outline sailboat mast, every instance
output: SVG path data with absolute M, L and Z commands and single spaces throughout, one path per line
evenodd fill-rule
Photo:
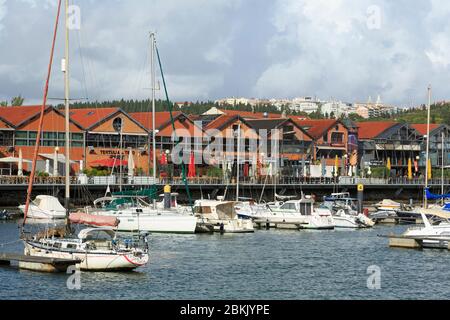
M 236 169 L 237 173 L 236 196 L 236 201 L 239 201 L 239 195 L 240 189 L 239 191 L 240 185 L 240 169 L 239 165 L 240 163 L 240 158 L 241 140 L 241 124 L 240 122 L 238 126 L 237 145 L 237 167 L 236 165 L 237 171 Z
M 441 151 L 442 162 L 441 171 L 441 195 L 444 195 L 444 178 L 445 158 L 445 133 L 446 132 L 442 131 Z M 445 199 L 443 197 L 442 199 L 442 205 L 446 204 L 445 203 Z
M 156 109 L 155 101 L 156 93 L 155 94 L 156 86 L 156 79 L 155 56 L 155 47 L 156 41 L 155 34 L 153 31 L 150 35 L 151 43 L 151 79 L 152 101 L 152 126 L 153 160 L 153 175 L 154 183 L 156 183 L 156 176 L 157 178 L 156 169 L 157 162 L 156 153 L 156 119 L 155 121 L 156 113 L 155 115 Z
M 428 169 L 429 161 L 429 157 L 430 139 L 429 134 L 430 136 L 430 128 L 431 108 L 431 85 L 429 85 L 428 90 L 428 95 L 427 116 L 427 127 L 426 146 L 426 150 L 425 179 L 424 200 L 424 209 L 428 208 L 428 203 L 426 194 L 426 190 L 428 187 L 428 177 L 429 179 L 428 173 L 429 167 Z
M 69 0 L 65 0 L 65 57 L 63 67 L 64 67 L 65 89 L 65 201 L 66 215 L 68 216 L 69 212 L 70 202 L 70 110 L 70 85 L 69 62 L 69 21 Z

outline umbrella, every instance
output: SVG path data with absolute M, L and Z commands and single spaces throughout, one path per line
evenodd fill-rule
M 195 157 L 193 152 L 192 151 L 190 158 L 189 166 L 188 171 L 188 177 L 191 178 L 196 177 Z
M 341 175 L 345 175 L 346 173 L 346 162 L 345 157 L 342 157 L 341 166 Z
M 391 160 L 389 156 L 387 159 L 387 163 L 386 168 L 390 171 L 392 167 L 391 164 Z
M 45 162 L 45 173 L 50 174 L 50 160 L 47 159 Z M 81 169 L 80 171 L 82 171 Z
M 18 176 L 23 176 L 23 158 L 22 151 L 23 150 L 19 149 L 19 153 L 18 170 Z
M 325 177 L 326 175 L 326 161 L 324 157 L 322 157 L 321 162 L 322 177 Z
M 428 169 L 427 167 L 428 173 L 428 178 L 429 180 L 432 179 L 432 170 L 431 159 L 428 159 Z
M 304 157 L 302 157 L 302 164 L 303 176 L 306 177 L 306 162 Z
M 108 159 L 103 159 L 95 161 L 91 163 L 91 166 L 102 167 L 112 168 L 116 166 L 126 166 L 128 165 L 128 161 L 116 159 L 117 158 L 106 158 Z
M 128 158 L 128 176 L 131 177 L 134 175 L 135 164 L 133 155 L 132 150 L 130 150 Z
M 338 176 L 339 164 L 339 159 L 338 155 L 336 155 L 335 160 L 334 174 L 336 178 Z
M 248 177 L 249 175 L 249 163 L 246 162 L 244 165 L 244 170 L 243 175 L 244 177 Z
M 412 166 L 412 161 L 410 157 L 408 160 L 408 179 L 411 180 L 413 179 Z
M 55 147 L 53 162 L 53 176 L 56 177 L 59 175 L 58 170 L 58 151 Z
M 165 153 L 163 151 L 162 154 L 160 161 L 160 165 L 167 165 L 168 163 L 167 157 Z
M 419 172 L 419 164 L 417 160 L 414 160 L 414 167 L 415 173 Z

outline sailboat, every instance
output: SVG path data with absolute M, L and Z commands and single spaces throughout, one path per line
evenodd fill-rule
M 24 231 L 28 216 L 39 148 L 44 115 L 53 60 L 56 39 L 62 3 L 62 0 L 59 1 L 49 66 L 39 124 L 32 167 L 24 210 L 24 218 L 21 235 L 25 247 L 23 253 L 28 256 L 77 260 L 81 262 L 77 265 L 81 270 L 90 271 L 115 271 L 132 270 L 146 264 L 149 260 L 147 236 L 139 233 L 138 239 L 121 239 L 117 237 L 115 228 L 119 222 L 115 219 L 99 219 L 86 215 L 79 215 L 69 216 L 70 194 L 70 128 L 69 111 L 70 107 L 69 90 L 69 31 L 67 22 L 69 5 L 69 0 L 65 0 L 66 31 L 65 52 L 65 58 L 62 63 L 65 81 L 65 149 L 66 153 L 65 158 L 66 177 L 65 182 L 65 200 L 66 222 L 64 230 L 48 230 L 31 236 Z M 88 228 L 82 228 L 76 236 L 72 230 L 71 222 L 83 225 L 87 223 L 102 227 L 98 229 Z
M 146 198 L 152 198 L 146 195 L 146 189 L 140 192 L 121 192 L 107 198 L 97 199 L 94 203 L 94 208 L 86 208 L 86 212 L 94 215 L 114 217 L 119 220 L 118 230 L 128 232 L 139 231 L 143 231 L 155 233 L 175 233 L 190 234 L 195 233 L 197 223 L 197 219 L 189 208 L 179 207 L 176 201 L 176 194 L 172 194 L 169 189 L 171 201 L 175 206 L 165 207 L 162 202 L 158 203 L 154 200 L 152 204 Z M 151 73 L 152 91 L 152 106 L 153 160 L 153 181 L 157 181 L 156 170 L 156 125 L 155 117 L 156 113 L 155 102 L 156 81 L 155 74 L 156 70 L 155 65 L 155 52 L 157 55 L 156 38 L 155 33 L 150 33 L 151 49 L 151 63 L 152 69 Z

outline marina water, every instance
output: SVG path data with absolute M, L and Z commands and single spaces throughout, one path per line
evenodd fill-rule
M 368 230 L 302 231 L 258 230 L 253 234 L 199 235 L 150 235 L 151 254 L 149 265 L 130 273 L 81 273 L 81 290 L 69 290 L 67 284 L 70 274 L 47 274 L 25 271 L 12 267 L 0 267 L 0 299 L 143 299 L 162 300 L 185 299 L 266 299 L 270 300 L 325 299 L 448 299 L 450 291 L 446 279 L 450 278 L 449 251 L 390 249 L 386 238 L 378 238 L 377 234 L 402 233 L 406 226 L 378 226 Z M 0 223 L 0 244 L 15 242 L 18 236 L 17 222 Z M 22 252 L 22 244 L 18 242 L 0 248 L 2 252 Z

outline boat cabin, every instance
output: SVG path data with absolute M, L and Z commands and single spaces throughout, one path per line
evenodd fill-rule
M 197 200 L 194 205 L 194 214 L 210 219 L 217 219 L 222 220 L 235 219 L 237 215 L 235 209 L 236 202 L 228 201 L 201 200 Z
M 294 200 L 288 201 L 281 205 L 279 209 L 279 210 L 292 212 L 299 213 L 302 215 L 307 216 L 311 215 L 314 211 L 314 200 L 312 199 L 303 199 L 299 200 Z

